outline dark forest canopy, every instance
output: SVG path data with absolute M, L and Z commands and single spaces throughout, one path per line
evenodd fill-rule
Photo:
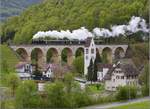
M 33 35 L 39 31 L 43 31 L 52 30 L 54 29 L 59 30 L 63 29 L 64 30 L 69 29 L 71 30 L 79 28 L 83 26 L 84 26 L 88 29 L 91 30 L 96 27 L 107 28 L 108 28 L 112 25 L 123 24 L 128 22 L 132 16 L 140 16 L 147 20 L 148 22 L 148 0 L 45 0 L 41 3 L 36 5 L 34 5 L 30 7 L 26 10 L 19 16 L 12 17 L 10 18 L 3 24 L 1 34 L 3 42 L 4 41 L 8 41 L 6 40 L 11 39 L 16 43 L 30 43 L 33 36 Z

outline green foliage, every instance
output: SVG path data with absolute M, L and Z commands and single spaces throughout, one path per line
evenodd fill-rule
M 82 56 L 78 56 L 78 57 L 74 59 L 73 64 L 75 68 L 76 72 L 79 72 L 77 73 L 83 74 L 84 72 L 84 57 Z
M 103 53 L 102 54 L 102 63 L 108 63 L 109 61 L 107 55 L 107 53 L 105 52 Z
M 94 68 L 93 60 L 91 58 L 90 63 L 88 67 L 88 71 L 87 80 L 92 82 L 93 80 Z
M 147 64 L 144 68 L 144 72 L 141 72 L 143 73 L 139 76 L 141 77 L 139 78 L 142 83 L 141 86 L 142 84 L 142 92 L 143 96 L 148 96 L 149 94 L 149 84 L 150 86 L 149 81 L 149 64 Z
M 94 65 L 94 72 L 93 77 L 93 81 L 97 81 L 97 75 L 98 69 L 97 64 L 97 60 L 95 58 Z
M 26 80 L 28 81 L 23 81 L 19 86 L 17 89 L 16 94 L 16 107 L 17 109 L 26 108 L 33 108 L 37 107 L 37 106 L 39 103 L 39 96 L 37 94 L 37 87 L 34 81 L 30 80 Z
M 96 63 L 101 63 L 102 61 L 101 57 L 98 51 L 96 54 L 96 60 L 95 58 Z
M 84 55 L 84 49 L 80 48 L 76 51 L 75 57 L 82 56 Z
M 146 64 L 148 63 L 149 57 L 149 44 L 147 43 L 137 43 L 139 44 L 134 44 L 130 45 L 131 49 L 130 52 L 132 53 L 132 57 L 131 57 L 133 61 L 137 67 L 141 67 L 141 63 Z
M 38 2 L 41 0 L 27 0 L 29 1 L 25 0 L 18 0 L 20 1 L 16 0 L 10 0 L 12 1 L 6 0 L 2 0 L 1 3 L 0 11 L 1 9 L 0 13 L 1 17 L 0 19 L 1 21 L 6 20 L 6 18 L 10 17 L 11 16 L 15 16 L 22 12 L 22 11 L 30 5 L 34 5 L 33 4 Z
M 71 73 L 67 73 L 64 78 L 64 83 L 66 87 L 67 93 L 70 93 L 72 88 L 74 84 L 74 79 L 72 74 Z
M 119 87 L 119 88 L 116 95 L 117 100 L 124 100 L 133 99 L 137 97 L 137 91 L 136 87 L 132 86 L 122 86 L 124 87 Z
M 86 88 L 88 88 L 89 92 L 94 93 L 99 93 L 104 90 L 104 86 L 100 84 L 89 84 L 91 85 L 87 85 Z
M 127 23 L 131 16 L 141 16 L 146 19 L 147 22 L 148 20 L 148 5 L 149 7 L 148 2 L 147 0 L 127 0 L 123 1 L 117 0 L 114 1 L 110 0 L 85 0 L 72 0 L 62 0 L 64 1 L 56 0 L 58 1 L 50 0 L 46 0 L 41 3 L 33 6 L 32 6 L 23 12 L 20 16 L 10 19 L 8 19 L 4 25 L 2 27 L 2 37 L 4 37 L 6 41 L 10 38 L 14 38 L 14 42 L 17 43 L 27 43 L 31 42 L 31 39 L 34 34 L 38 31 L 43 31 L 56 29 L 59 30 L 63 29 L 64 30 L 69 29 L 73 30 L 74 29 L 81 28 L 79 27 L 84 26 L 90 30 L 91 30 L 95 27 L 108 27 L 108 28 L 112 25 L 116 24 L 120 24 Z
M 1 59 L 0 63 L 0 67 L 1 73 L 0 71 L 1 75 L 3 73 L 9 73 L 9 71 L 12 71 L 17 63 L 18 63 L 19 60 L 17 56 L 8 46 L 4 45 L 0 45 L 0 55 Z
M 11 88 L 12 95 L 14 95 L 17 88 L 19 86 L 20 80 L 16 73 L 11 73 L 7 75 L 7 77 L 6 82 L 7 86 Z
M 62 61 L 66 63 L 67 63 L 67 56 L 68 52 L 67 54 L 67 49 L 64 49 L 62 52 L 61 57 Z
M 52 55 L 52 51 L 50 49 L 47 53 L 47 63 L 53 62 L 52 58 L 51 60 Z
M 90 63 L 88 67 L 88 73 L 87 77 L 88 81 L 92 81 L 90 82 L 95 81 L 97 81 L 97 70 L 98 72 L 97 64 L 97 60 L 95 59 L 93 64 L 93 60 L 91 58 Z
M 64 84 L 61 82 L 57 82 L 59 81 L 56 82 L 52 84 L 47 85 L 46 89 L 47 95 L 48 93 L 48 98 L 50 107 L 55 108 L 62 108 L 66 107 L 67 103 L 66 104 L 67 100 L 67 97 L 66 99 L 64 88 Z
M 47 84 L 45 88 L 46 90 L 48 103 L 48 107 L 53 108 L 74 108 L 83 106 L 88 105 L 91 103 L 91 99 L 86 90 L 85 91 L 80 89 L 79 85 L 75 82 L 74 83 L 73 75 L 70 73 L 69 73 L 65 75 L 64 80 L 63 82 L 59 81 L 58 81 L 53 82 L 55 83 Z

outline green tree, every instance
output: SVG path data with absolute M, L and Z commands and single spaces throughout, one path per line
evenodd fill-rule
M 9 69 L 8 64 L 6 60 L 2 59 L 2 62 L 0 66 L 1 70 L 1 74 L 2 73 L 8 74 L 9 73 Z
M 103 55 L 102 58 L 102 63 L 108 63 L 109 62 L 107 57 L 107 53 L 105 52 L 101 55 Z
M 97 75 L 98 69 L 97 64 L 97 60 L 95 58 L 94 65 L 94 72 L 93 77 L 93 81 L 97 81 Z
M 67 93 L 70 93 L 73 87 L 74 81 L 74 79 L 72 73 L 67 73 L 66 75 L 65 73 L 64 82 L 64 83 L 66 87 Z
M 5 22 L 2 26 L 2 30 L 1 35 L 3 40 L 5 41 L 10 40 L 8 39 L 14 40 L 15 43 L 27 43 L 31 42 L 32 37 L 35 33 L 39 31 L 58 30 L 65 30 L 69 29 L 71 30 L 79 28 L 82 26 L 84 26 L 90 30 L 91 30 L 95 27 L 105 27 L 110 28 L 112 24 L 113 25 L 117 25 L 127 23 L 132 16 L 141 16 L 146 19 L 146 20 L 148 24 L 148 13 L 149 5 L 148 0 L 133 0 L 132 2 L 128 0 L 121 1 L 119 0 L 112 1 L 110 0 L 101 1 L 95 0 L 90 0 L 85 2 L 84 0 L 78 0 L 72 1 L 68 0 L 62 1 L 47 0 L 42 3 L 40 3 L 34 6 L 32 6 L 27 9 L 19 16 L 11 18 Z M 76 17 L 79 16 L 81 17 Z
M 14 96 L 16 90 L 19 85 L 20 81 L 20 80 L 16 73 L 12 73 L 11 71 L 11 73 L 7 75 L 7 77 L 6 82 L 7 86 L 11 88 L 12 94 Z
M 16 91 L 16 100 L 15 98 L 16 102 L 16 107 L 17 109 L 28 108 L 37 108 L 39 103 L 39 97 L 37 91 L 37 87 L 35 82 L 31 80 L 25 80 L 27 81 L 23 81 L 19 86 Z
M 52 108 L 62 108 L 66 107 L 66 100 L 64 88 L 64 84 L 62 82 L 56 81 L 56 82 L 52 84 L 48 84 L 46 87 L 46 91 L 48 98 L 49 102 L 49 106 Z
M 93 79 L 94 69 L 93 60 L 91 58 L 90 63 L 88 69 L 88 73 L 87 77 L 88 81 L 91 81 L 92 83 Z
M 101 57 L 98 51 L 96 54 L 96 63 L 101 63 L 102 61 Z
M 78 56 L 75 60 L 74 58 L 73 64 L 75 68 L 76 72 L 80 73 L 81 74 L 85 73 L 84 72 L 84 57 L 82 56 Z

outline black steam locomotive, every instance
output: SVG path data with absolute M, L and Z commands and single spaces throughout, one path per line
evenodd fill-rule
M 39 45 L 37 44 L 44 45 L 83 45 L 87 42 L 84 40 L 53 40 L 39 39 L 34 39 L 33 41 L 32 39 L 32 44 Z M 101 40 L 94 40 L 96 42 L 94 43 L 98 45 L 103 43 L 102 42 Z

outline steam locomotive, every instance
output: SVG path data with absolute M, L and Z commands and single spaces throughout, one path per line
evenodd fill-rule
M 34 39 L 33 41 L 32 39 L 32 44 L 36 45 L 40 44 L 41 45 L 84 45 L 86 42 L 86 40 L 53 40 L 39 39 Z M 94 40 L 96 42 L 94 43 L 98 45 L 103 43 L 102 42 L 101 40 Z

